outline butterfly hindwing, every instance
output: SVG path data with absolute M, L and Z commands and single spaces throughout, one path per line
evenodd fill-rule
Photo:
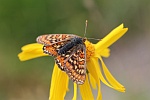
M 86 51 L 84 43 L 82 46 L 81 44 L 77 46 L 66 52 L 68 53 L 64 54 L 63 54 L 56 57 L 55 60 L 59 68 L 66 72 L 71 80 L 76 83 L 79 84 L 83 84 L 85 80 L 86 76 L 85 77 L 86 73 Z
M 67 70 L 66 71 L 66 72 L 72 81 L 77 83 L 78 84 L 83 84 L 85 80 L 86 76 L 86 52 L 85 45 L 79 45 L 76 49 L 76 50 L 72 56 L 71 55 L 70 60 L 69 58 L 67 63 L 66 61 L 66 69 L 69 69 Z M 68 62 L 68 66 L 67 64 Z M 70 67 L 69 65 L 70 63 Z

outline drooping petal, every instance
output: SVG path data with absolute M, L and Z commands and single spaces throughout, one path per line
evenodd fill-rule
M 77 98 L 77 85 L 78 84 L 74 83 L 74 95 L 72 100 L 76 100 Z
M 101 91 L 100 82 L 96 83 L 96 82 L 92 75 L 89 73 L 90 82 L 92 87 L 95 89 L 98 89 L 98 93 L 97 98 L 96 100 L 102 100 L 102 95 Z M 97 87 L 98 88 L 96 88 L 96 87 Z
M 43 47 L 43 45 L 37 43 L 34 43 L 26 45 L 21 48 L 22 50 L 22 52 L 18 54 L 19 59 L 22 61 L 24 61 L 39 57 L 44 56 L 49 56 L 46 54 L 44 54 L 42 49 Z
M 90 73 L 88 73 L 90 82 L 93 89 L 96 89 L 97 88 L 95 79 L 93 77 Z
M 100 81 L 97 85 L 98 87 L 98 91 L 97 100 L 102 100 L 102 91 L 101 93 Z
M 87 68 L 89 72 L 96 82 L 96 83 L 98 87 L 98 91 L 97 100 L 101 100 L 102 98 L 101 89 L 100 91 L 100 86 L 99 73 L 97 72 L 99 72 L 96 67 L 100 67 L 96 65 L 97 63 L 95 65 L 95 62 L 99 61 L 94 59 L 95 58 L 91 58 L 90 61 L 87 62 Z
M 99 57 L 100 61 L 101 61 L 103 70 L 106 77 L 108 81 L 112 86 L 113 88 L 121 92 L 125 92 L 125 87 L 118 82 L 111 74 L 107 68 L 101 57 Z
M 64 98 L 66 94 L 67 91 L 69 91 L 68 86 L 69 80 L 67 74 L 59 69 L 57 65 L 55 64 L 52 76 L 50 90 L 50 96 L 49 100 L 64 100 Z
M 100 71 L 100 66 L 98 60 L 98 58 L 91 58 L 90 61 L 92 62 L 88 63 L 88 67 L 87 67 L 89 71 L 90 69 L 89 73 L 90 71 L 91 75 L 93 75 L 94 78 L 98 80 L 100 79 L 103 83 L 111 88 L 113 88 L 105 79 L 102 74 L 101 69 Z M 90 67 L 91 66 L 93 67 Z M 96 75 L 96 73 L 97 73 L 97 74 Z M 98 82 L 97 81 L 97 83 L 98 83 Z
M 96 52 L 98 49 L 100 51 L 104 49 L 109 47 L 111 45 L 116 41 L 127 32 L 128 28 L 122 28 L 124 27 L 122 23 L 121 25 L 116 28 L 113 30 L 106 36 L 96 44 L 95 45 Z
M 79 85 L 81 97 L 82 97 L 82 100 L 94 100 L 94 96 L 93 96 L 91 88 L 89 82 L 88 77 L 86 77 L 85 83 L 83 85 Z M 87 75 L 86 74 L 86 76 L 87 76 Z
M 88 71 L 92 76 L 95 80 L 97 84 L 99 82 L 98 73 L 96 69 L 95 65 L 93 61 L 93 58 L 91 58 L 90 61 L 87 62 L 87 69 Z

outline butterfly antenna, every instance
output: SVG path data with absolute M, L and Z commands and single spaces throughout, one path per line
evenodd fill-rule
M 87 29 L 88 24 L 88 20 L 86 20 L 85 23 L 85 30 L 84 37 L 85 37 Z
M 84 39 L 86 34 L 88 24 L 88 20 L 86 20 L 85 23 L 85 28 Z M 98 41 L 102 39 L 90 38 L 86 38 L 89 39 L 98 40 Z
M 90 38 L 86 38 L 88 39 L 99 40 L 97 41 L 101 40 L 102 40 L 102 39 Z

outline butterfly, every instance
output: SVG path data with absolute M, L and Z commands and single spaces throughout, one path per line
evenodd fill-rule
M 79 36 L 71 34 L 48 34 L 46 35 L 42 35 L 37 37 L 36 42 L 37 40 L 37 43 L 43 44 L 43 52 L 50 55 L 54 57 L 56 63 L 61 70 L 67 73 L 67 74 L 72 81 L 79 85 L 84 84 L 86 76 L 86 46 L 84 42 L 86 41 L 86 38 L 83 38 Z

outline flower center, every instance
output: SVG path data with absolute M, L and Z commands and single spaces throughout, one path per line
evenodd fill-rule
M 90 57 L 94 55 L 95 51 L 94 45 L 90 42 L 87 40 L 85 41 L 86 49 L 86 60 L 87 62 L 90 58 Z

